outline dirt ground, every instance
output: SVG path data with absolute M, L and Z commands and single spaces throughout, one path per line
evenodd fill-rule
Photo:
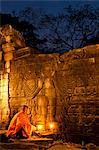
M 94 144 L 90 143 L 86 145 L 83 147 L 81 146 L 83 145 L 70 143 L 54 142 L 53 144 L 50 144 L 46 146 L 42 145 L 42 146 L 41 148 L 40 144 L 29 143 L 19 142 L 18 143 L 16 142 L 12 143 L 2 143 L 0 146 L 0 150 L 99 150 L 99 147 L 96 147 Z

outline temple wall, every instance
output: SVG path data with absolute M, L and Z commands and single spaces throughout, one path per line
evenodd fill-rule
M 11 63 L 10 85 L 10 100 L 11 114 L 13 117 L 13 111 L 18 110 L 21 106 L 25 104 L 29 106 L 31 111 L 32 116 L 31 121 L 33 123 L 38 123 L 40 122 L 45 123 L 45 121 L 54 121 L 55 119 L 55 111 L 54 107 L 56 106 L 57 95 L 54 83 L 55 71 L 57 68 L 57 57 L 59 56 L 52 54 L 54 55 L 48 55 L 42 54 L 44 55 L 39 54 L 41 55 L 34 55 L 16 60 Z
M 61 124 L 60 120 L 64 119 L 64 124 L 62 128 L 69 132 L 75 132 L 75 127 L 80 131 L 85 132 L 92 133 L 94 129 L 94 126 L 99 118 L 98 117 L 99 92 L 99 45 L 88 46 L 80 49 L 76 49 L 72 51 L 65 53 L 61 55 L 57 54 L 35 54 L 25 57 L 19 59 L 15 59 L 11 61 L 11 71 L 9 77 L 9 97 L 11 112 L 11 118 L 20 108 L 23 104 L 27 104 L 30 108 L 32 116 L 30 121 L 35 124 L 39 122 L 45 123 L 48 121 L 60 121 L 59 124 Z M 84 126 L 87 129 L 83 129 Z

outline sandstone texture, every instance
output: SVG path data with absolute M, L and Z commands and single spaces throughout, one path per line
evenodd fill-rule
M 57 121 L 59 126 L 60 133 L 61 131 L 60 138 L 63 136 L 63 138 L 71 139 L 73 138 L 79 141 L 79 135 L 81 138 L 81 140 L 85 140 L 89 138 L 93 143 L 98 137 L 98 124 L 99 118 L 98 114 L 99 98 L 99 44 L 93 45 L 84 47 L 79 49 L 75 49 L 69 52 L 62 54 L 32 54 L 29 52 L 25 53 L 23 49 L 21 55 L 18 49 L 14 54 L 14 58 L 11 61 L 11 65 L 9 77 L 9 98 L 10 120 L 16 112 L 20 109 L 23 104 L 27 104 L 29 107 L 32 115 L 31 119 L 31 123 L 35 124 L 35 125 L 41 122 L 45 124 L 50 121 Z M 1 129 L 4 123 L 1 118 Z M 1 115 L 3 111 L 3 107 L 1 113 Z M 78 140 L 77 138 L 78 135 Z

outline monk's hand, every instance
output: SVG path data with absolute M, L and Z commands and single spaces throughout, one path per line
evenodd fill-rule
M 29 119 L 30 117 L 31 119 L 32 114 L 27 114 Z
M 31 139 L 31 135 L 29 135 L 28 140 L 30 140 Z

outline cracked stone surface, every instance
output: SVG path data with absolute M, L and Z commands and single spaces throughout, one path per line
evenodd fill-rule
M 73 51 L 68 52 L 61 55 L 57 54 L 33 54 L 26 57 L 21 58 L 11 61 L 11 70 L 9 78 L 9 87 L 11 114 L 11 119 L 14 114 L 18 111 L 23 104 L 27 104 L 30 108 L 32 116 L 31 119 L 31 123 L 35 124 L 41 121 L 45 122 L 50 120 L 54 120 L 58 121 L 62 132 L 68 133 L 72 132 L 76 134 L 82 133 L 90 135 L 97 134 L 97 120 L 99 119 L 98 115 L 99 95 L 99 44 L 93 45 L 78 49 L 74 49 Z

